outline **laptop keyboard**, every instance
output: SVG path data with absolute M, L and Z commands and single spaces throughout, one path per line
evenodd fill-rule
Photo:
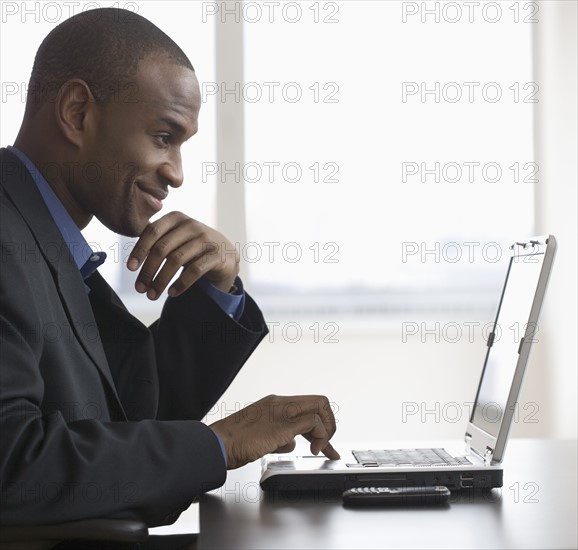
M 418 449 L 377 450 L 357 451 L 352 452 L 358 463 L 365 467 L 384 467 L 417 466 L 427 467 L 428 466 L 460 466 L 473 464 L 465 457 L 454 457 L 442 448 L 422 448 Z

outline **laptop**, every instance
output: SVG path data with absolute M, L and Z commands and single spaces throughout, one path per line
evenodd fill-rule
M 266 491 L 342 491 L 354 487 L 387 486 L 391 487 L 444 485 L 453 490 L 472 488 L 494 488 L 503 486 L 503 470 L 501 465 L 524 374 L 532 344 L 539 340 L 538 320 L 556 249 L 556 241 L 552 234 L 514 243 L 510 248 L 510 258 L 494 324 L 487 342 L 487 351 L 476 395 L 464 436 L 465 443 L 452 448 L 435 447 L 404 449 L 359 449 L 342 453 L 341 460 L 329 460 L 321 456 L 309 456 L 267 455 L 261 459 L 261 488 Z

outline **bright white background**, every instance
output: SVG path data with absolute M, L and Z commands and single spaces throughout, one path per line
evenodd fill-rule
M 184 149 L 186 184 L 167 201 L 166 210 L 177 209 L 212 225 L 223 211 L 215 189 L 242 191 L 236 210 L 225 209 L 238 231 L 228 236 L 244 251 L 243 280 L 267 310 L 272 331 L 207 420 L 214 420 L 268 393 L 326 393 L 335 404 L 341 440 L 461 437 L 486 350 L 481 328 L 492 320 L 504 263 L 495 259 L 495 242 L 505 259 L 505 245 L 534 233 L 554 232 L 561 243 L 543 320 L 544 340 L 535 347 L 524 388 L 514 435 L 569 437 L 576 434 L 576 2 L 500 2 L 501 14 L 483 1 L 471 19 L 463 2 L 426 2 L 430 15 L 421 12 L 421 2 L 387 1 L 298 2 L 301 12 L 282 1 L 272 15 L 262 2 L 231 3 L 233 11 L 224 17 L 222 2 L 3 2 L 1 44 L 2 117 L 0 144 L 12 144 L 23 113 L 25 88 L 36 49 L 47 31 L 86 4 L 132 8 L 165 30 L 189 54 L 205 91 L 199 133 Z M 87 238 L 110 256 L 102 271 L 140 317 L 150 320 L 160 308 L 135 295 L 123 264 L 125 244 L 95 222 L 86 230 Z M 228 138 L 215 132 L 220 107 L 231 104 L 245 136 L 239 159 L 241 177 L 222 171 L 217 145 Z M 242 46 L 243 81 L 225 85 L 217 79 L 216 63 L 227 71 L 231 57 L 226 53 Z M 244 39 L 217 37 L 216 26 L 236 20 L 244 22 Z M 403 162 L 432 168 L 439 162 L 441 177 L 421 173 L 403 178 Z M 482 88 L 493 81 L 504 94 L 498 102 L 489 101 Z M 499 182 L 483 176 L 482 166 L 492 164 L 503 172 Z M 462 166 L 462 179 L 444 182 L 444 165 L 450 178 L 455 176 L 449 164 Z M 420 334 L 402 338 L 408 322 L 419 326 Z M 465 163 L 478 163 L 471 183 Z M 423 84 L 441 93 L 422 96 Z M 540 168 L 534 184 L 528 163 Z M 514 181 L 514 163 L 520 163 L 520 181 Z M 448 83 L 457 83 L 463 99 L 454 102 L 456 87 Z M 463 330 L 459 338 L 449 329 L 457 324 Z M 319 182 L 310 167 L 319 162 Z M 403 90 L 413 90 L 418 93 L 402 97 Z M 266 167 L 275 165 L 272 181 Z

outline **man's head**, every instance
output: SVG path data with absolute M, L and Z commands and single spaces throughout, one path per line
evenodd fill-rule
M 152 215 L 159 209 L 169 186 L 178 187 L 183 181 L 180 146 L 197 131 L 200 93 L 193 67 L 185 54 L 168 36 L 146 19 L 130 11 L 108 8 L 84 12 L 63 22 L 46 37 L 38 51 L 32 72 L 24 122 L 16 144 L 33 158 L 79 226 L 85 226 L 93 215 L 112 230 L 130 236 L 140 235 Z

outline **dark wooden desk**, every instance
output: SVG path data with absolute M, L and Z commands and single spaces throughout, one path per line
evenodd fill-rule
M 196 542 L 195 548 L 307 549 L 384 548 L 420 548 L 547 549 L 577 548 L 577 441 L 519 440 L 513 439 L 509 444 L 504 465 L 504 487 L 486 494 L 465 493 L 452 497 L 447 508 L 396 509 L 386 510 L 350 510 L 342 507 L 340 498 L 294 496 L 293 498 L 263 495 L 258 484 L 260 469 L 257 463 L 229 473 L 226 485 L 203 498 L 200 507 L 201 533 Z

